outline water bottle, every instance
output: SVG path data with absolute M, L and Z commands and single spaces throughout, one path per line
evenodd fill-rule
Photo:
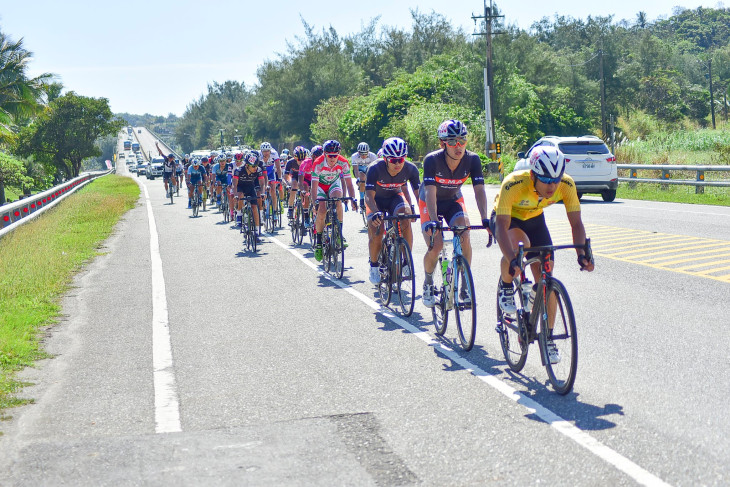
M 521 292 L 522 290 L 525 306 L 525 311 L 530 312 L 532 308 L 533 303 L 535 294 L 534 294 L 532 286 L 532 282 L 526 279 L 522 282 L 521 287 Z

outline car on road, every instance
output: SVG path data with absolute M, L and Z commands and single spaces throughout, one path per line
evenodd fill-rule
M 574 179 L 579 198 L 588 193 L 601 195 L 603 200 L 607 202 L 614 201 L 618 184 L 616 159 L 601 138 L 591 135 L 572 137 L 545 136 L 536 141 L 526 153 L 522 152 L 518 153 L 519 159 L 513 170 L 529 169 L 529 162 L 531 153 L 537 146 L 552 146 L 557 148 L 565 155 L 565 171 Z
M 160 157 L 153 157 L 151 162 L 146 165 L 146 177 L 153 180 L 156 176 L 162 176 L 163 172 L 163 168 L 164 158 Z
M 141 176 L 146 175 L 147 164 L 141 163 L 136 166 L 136 170 L 135 171 L 137 175 L 141 177 Z

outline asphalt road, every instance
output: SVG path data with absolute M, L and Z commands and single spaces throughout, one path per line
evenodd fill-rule
M 181 198 L 169 205 L 160 180 L 137 179 L 149 195 L 121 221 L 101 256 L 76 278 L 75 287 L 64 300 L 64 319 L 50 332 L 45 345 L 53 357 L 21 375 L 34 384 L 23 392 L 36 403 L 10 411 L 13 419 L 0 424 L 0 485 L 528 485 L 727 485 L 730 481 L 729 361 L 726 301 L 730 294 L 729 270 L 721 270 L 730 244 L 730 208 L 628 201 L 606 203 L 587 197 L 581 209 L 596 250 L 596 272 L 580 273 L 572 252 L 557 255 L 556 274 L 567 286 L 577 314 L 580 352 L 578 375 L 573 393 L 561 398 L 551 390 L 534 347 L 522 374 L 508 372 L 494 329 L 499 250 L 485 248 L 486 235 L 474 232 L 473 268 L 479 304 L 479 322 L 474 350 L 461 353 L 452 327 L 441 340 L 435 337 L 430 312 L 418 299 L 413 316 L 405 320 L 377 306 L 375 292 L 367 277 L 367 237 L 358 214 L 345 213 L 346 269 L 342 282 L 324 277 L 306 246 L 294 248 L 287 228 L 265 238 L 256 255 L 245 252 L 240 235 L 213 209 L 194 219 Z M 545 213 L 556 241 L 567 236 L 564 208 L 558 204 Z M 425 243 L 417 236 L 413 250 L 420 289 Z M 497 187 L 488 187 L 490 205 Z M 477 209 L 468 189 L 469 207 Z

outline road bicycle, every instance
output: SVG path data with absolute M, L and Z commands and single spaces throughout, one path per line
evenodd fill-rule
M 224 186 L 221 193 L 221 203 L 219 206 L 219 211 L 223 213 L 224 217 L 224 222 L 230 222 L 229 202 L 228 198 L 229 194 L 229 187 Z
M 380 275 L 380 281 L 378 288 L 381 303 L 385 306 L 389 305 L 392 292 L 398 296 L 400 309 L 403 315 L 407 317 L 412 314 L 415 300 L 415 278 L 414 267 L 411 250 L 406 239 L 402 236 L 401 221 L 421 218 L 416 214 L 389 215 L 385 212 L 381 218 L 386 226 L 385 236 L 378 260 Z M 410 220 L 406 223 L 410 225 Z
M 435 304 L 432 310 L 437 335 L 443 336 L 447 328 L 449 311 L 455 311 L 457 333 L 462 347 L 465 351 L 471 350 L 473 346 L 475 337 L 477 320 L 477 309 L 475 297 L 474 283 L 469 263 L 463 254 L 461 242 L 461 236 L 470 229 L 484 229 L 484 226 L 458 226 L 444 227 L 441 223 L 439 215 L 439 220 L 436 224 L 436 229 L 442 232 L 447 231 L 453 232 L 451 261 L 449 260 L 446 249 L 446 238 L 439 256 L 439 263 L 437 268 L 441 274 L 441 279 L 434 279 L 434 290 Z M 435 229 L 430 238 L 429 249 L 433 247 Z M 490 232 L 487 247 L 491 246 L 492 237 Z
M 337 215 L 337 202 L 342 201 L 344 205 L 348 201 L 355 201 L 349 197 L 341 197 L 339 198 L 328 198 L 317 200 L 326 202 L 325 226 L 322 235 L 322 240 L 323 260 L 325 271 L 329 273 L 338 279 L 341 279 L 344 273 L 344 266 L 345 246 L 342 235 L 342 225 Z
M 240 229 L 240 232 L 243 236 L 243 242 L 247 250 L 255 253 L 257 250 L 257 241 L 256 228 L 251 201 L 252 201 L 256 198 L 244 198 L 244 205 L 242 211 L 242 217 Z
M 192 209 L 193 217 L 198 217 L 199 213 L 199 207 L 203 204 L 204 200 L 200 191 L 200 186 L 197 184 L 195 184 L 191 205 Z
M 517 260 L 521 271 L 516 292 L 516 313 L 509 314 L 502 311 L 497 298 L 497 330 L 503 353 L 508 364 L 513 371 L 520 372 L 524 366 L 527 358 L 529 345 L 537 339 L 539 344 L 541 361 L 546 370 L 550 382 L 556 392 L 561 395 L 569 393 L 573 387 L 577 371 L 578 349 L 576 326 L 573 308 L 567 291 L 563 283 L 552 276 L 554 251 L 565 249 L 584 249 L 586 257 L 589 261 L 594 262 L 589 238 L 584 245 L 541 246 L 528 248 L 519 242 Z M 535 289 L 525 275 L 525 269 L 535 262 L 539 262 L 541 271 L 540 280 Z M 537 252 L 539 256 L 528 259 L 524 256 L 528 252 Z M 555 358 L 551 362 L 550 355 L 551 350 Z
M 309 237 L 310 246 L 313 251 L 316 243 L 316 228 L 315 224 L 316 218 L 316 208 L 315 201 L 310 196 L 309 213 L 309 224 L 307 228 L 307 232 Z
M 176 185 L 169 181 L 168 186 L 168 196 L 170 200 L 170 203 L 173 204 L 174 202 L 173 198 L 174 194 L 176 191 Z
M 274 219 L 274 207 L 271 195 L 267 191 L 263 201 L 263 212 L 264 224 L 267 232 L 271 233 L 274 229 L 275 220 Z
M 292 217 L 289 221 L 293 243 L 296 245 L 301 245 L 303 240 L 304 234 L 307 230 L 304 224 L 304 216 L 301 192 L 297 191 L 293 208 L 292 209 Z

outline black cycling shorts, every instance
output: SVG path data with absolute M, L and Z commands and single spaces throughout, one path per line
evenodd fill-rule
M 530 242 L 531 247 L 552 245 L 552 240 L 545 220 L 544 213 L 541 214 L 532 218 L 525 220 L 521 220 L 514 217 L 511 218 L 510 229 L 517 228 L 521 229 L 527 236 Z M 530 259 L 539 255 L 537 252 L 528 252 L 525 258 Z

